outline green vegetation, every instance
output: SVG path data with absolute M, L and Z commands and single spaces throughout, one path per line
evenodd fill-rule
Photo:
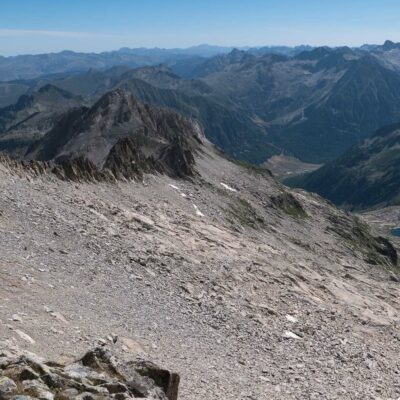
M 261 228 L 265 223 L 264 219 L 259 215 L 255 209 L 247 200 L 241 198 L 237 198 L 232 202 L 231 202 L 227 210 L 228 218 L 232 224 L 238 223 L 243 226 L 248 226 L 257 229 Z
M 271 197 L 272 204 L 277 208 L 282 211 L 286 214 L 294 218 L 298 219 L 302 219 L 308 217 L 307 213 L 303 208 L 300 202 L 291 194 L 285 191 L 277 195 Z
M 351 217 L 344 217 L 332 214 L 327 219 L 332 223 L 327 228 L 327 230 L 335 233 L 343 239 L 343 240 L 352 250 L 359 251 L 364 254 L 365 260 L 372 265 L 385 265 L 389 267 L 397 267 L 398 261 L 397 251 L 389 241 L 382 237 L 375 237 L 371 235 L 369 227 L 358 218 Z

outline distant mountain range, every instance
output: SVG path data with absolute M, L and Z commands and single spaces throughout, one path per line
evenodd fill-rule
M 91 105 L 107 92 L 119 88 L 131 93 L 141 101 L 154 105 L 169 108 L 200 121 L 208 138 L 233 157 L 260 164 L 273 155 L 284 154 L 309 163 L 325 163 L 333 160 L 383 126 L 400 121 L 400 44 L 388 41 L 381 45 L 364 46 L 354 49 L 343 47 L 339 48 L 319 47 L 236 49 L 202 46 L 186 50 L 140 49 L 124 49 L 114 52 L 98 54 L 82 54 L 67 52 L 42 56 L 24 56 L 0 59 L 0 75 L 30 69 L 28 76 L 47 73 L 36 78 L 14 80 L 0 83 L 0 122 L 0 148 L 19 156 L 35 140 L 53 127 L 59 115 L 70 107 Z M 62 90 L 51 105 L 26 105 L 20 96 L 33 96 L 33 101 L 42 88 L 48 86 Z M 13 114 L 8 107 L 13 104 L 19 104 L 18 111 Z M 9 130 L 15 124 L 24 129 L 17 131 Z M 65 102 L 65 96 L 72 98 L 74 103 Z M 19 125 L 24 114 L 26 119 L 24 125 Z M 43 116 L 47 126 L 39 124 Z
M 0 81 L 7 81 L 36 78 L 43 75 L 84 72 L 90 69 L 98 69 L 103 70 L 122 65 L 134 68 L 151 65 L 166 64 L 185 74 L 186 69 L 194 68 L 203 63 L 205 59 L 229 53 L 236 49 L 248 52 L 253 55 L 260 56 L 268 54 L 275 54 L 293 57 L 302 52 L 314 50 L 314 46 L 302 45 L 293 47 L 283 46 L 241 47 L 243 48 L 202 44 L 186 48 L 175 48 L 171 49 L 157 48 L 131 48 L 125 47 L 118 50 L 100 53 L 83 53 L 66 50 L 58 53 L 54 53 L 30 55 L 30 54 L 6 57 L 0 55 Z M 398 48 L 398 44 L 387 40 L 383 46 L 375 45 L 365 45 L 353 50 L 369 51 L 390 50 Z
M 140 48 L 122 48 L 116 51 L 97 53 L 79 53 L 68 50 L 56 53 L 33 55 L 23 55 L 8 57 L 0 57 L 0 81 L 6 81 L 22 79 L 30 79 L 49 74 L 84 72 L 89 69 L 108 69 L 114 66 L 122 65 L 134 68 L 162 63 L 171 66 L 175 65 L 179 68 L 180 63 L 189 64 L 199 64 L 207 58 L 231 52 L 235 47 L 227 47 L 204 45 L 200 45 L 184 49 Z M 311 47 L 307 46 L 288 47 L 283 46 L 279 47 L 242 48 L 252 53 L 261 54 L 271 53 L 293 55 Z
M 95 102 L 100 96 L 113 89 L 120 88 L 133 94 L 139 99 L 147 103 L 172 109 L 179 112 L 188 117 L 196 117 L 202 124 L 208 138 L 232 156 L 250 161 L 255 160 L 261 162 L 265 156 L 272 154 L 276 151 L 273 146 L 268 144 L 264 134 L 252 121 L 247 115 L 238 113 L 207 95 L 212 90 L 207 85 L 200 81 L 185 81 L 164 68 L 147 67 L 139 70 L 128 70 L 121 68 L 113 68 L 104 72 L 92 70 L 83 74 L 41 78 L 41 79 L 28 82 L 27 91 L 36 99 L 36 94 L 43 87 L 51 86 L 62 90 L 59 94 L 67 92 L 72 96 L 81 96 L 81 105 Z M 28 119 L 26 123 L 25 136 L 23 141 L 13 132 L 8 133 L 0 128 L 0 150 L 6 150 L 15 156 L 21 154 L 37 136 L 30 134 L 36 130 L 36 119 Z M 57 115 L 66 110 L 62 106 L 64 99 L 60 96 L 46 108 L 42 106 L 42 115 L 54 114 L 51 120 L 53 124 L 57 121 Z M 8 106 L 0 110 L 0 116 L 10 119 L 8 109 L 15 106 Z M 32 105 L 27 105 L 25 110 L 18 112 L 33 116 L 33 109 Z M 48 131 L 43 128 L 42 136 Z M 56 112 L 59 104 L 60 110 Z

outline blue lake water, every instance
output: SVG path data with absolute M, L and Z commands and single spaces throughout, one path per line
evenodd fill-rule
M 395 228 L 391 230 L 391 234 L 394 236 L 400 237 L 400 228 Z

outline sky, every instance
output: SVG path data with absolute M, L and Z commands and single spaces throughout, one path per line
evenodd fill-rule
M 245 46 L 298 45 L 302 44 L 338 46 L 343 45 L 356 46 L 366 43 L 382 43 L 387 39 L 400 42 L 400 0 L 140 0 L 0 0 L 0 55 L 35 54 L 66 50 L 99 52 L 126 47 L 144 47 L 183 48 L 206 43 L 216 45 L 241 47 Z

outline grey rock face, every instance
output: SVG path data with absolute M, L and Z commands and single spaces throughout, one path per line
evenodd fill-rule
M 158 400 L 174 400 L 178 398 L 179 375 L 162 369 L 151 363 L 141 360 L 136 360 L 129 363 L 120 362 L 107 350 L 103 348 L 97 348 L 88 352 L 80 359 L 68 366 L 61 363 L 48 363 L 26 354 L 15 351 L 11 353 L 3 353 L 1 357 L 8 361 L 3 363 L 0 372 L 0 399 L 24 400 L 29 399 L 53 400 L 88 399 L 121 399 L 144 398 Z
M 4 376 L 0 378 L 0 398 L 7 398 L 7 397 L 16 393 L 17 387 L 14 381 L 11 379 L 5 376 Z

